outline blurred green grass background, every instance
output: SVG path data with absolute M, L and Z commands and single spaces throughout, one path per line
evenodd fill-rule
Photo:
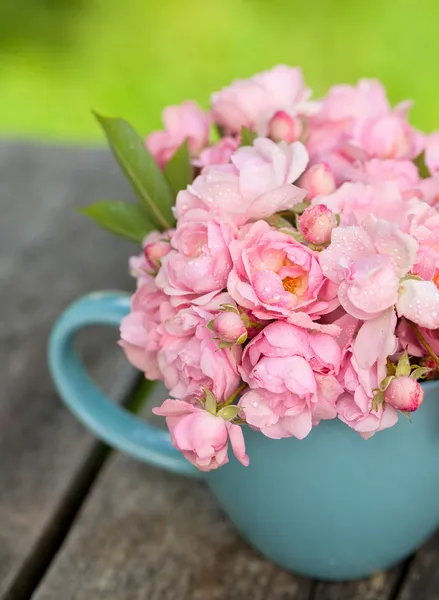
M 192 97 L 207 107 L 210 93 L 238 77 L 244 77 L 279 63 L 302 66 L 308 84 L 320 95 L 335 82 L 354 82 L 361 77 L 377 77 L 383 80 L 393 103 L 405 98 L 414 99 L 413 123 L 425 129 L 439 128 L 439 0 L 314 0 L 310 2 L 281 0 L 111 0 L 0 0 L 0 134 L 77 141 L 103 140 L 89 111 L 93 108 L 105 114 L 127 117 L 144 133 L 160 125 L 160 112 L 164 105 Z

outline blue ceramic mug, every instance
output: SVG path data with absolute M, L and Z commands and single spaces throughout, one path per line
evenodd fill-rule
M 322 579 L 339 580 L 361 578 L 390 567 L 410 554 L 439 526 L 439 382 L 424 383 L 425 400 L 420 410 L 412 416 L 412 424 L 402 416 L 396 426 L 380 433 L 366 441 L 338 420 L 324 421 L 304 440 L 288 439 L 272 440 L 245 427 L 244 431 L 250 466 L 245 468 L 232 457 L 229 464 L 203 476 L 225 511 L 245 538 L 265 555 L 281 566 L 298 573 Z M 116 292 L 104 292 L 89 295 L 72 304 L 53 327 L 49 347 L 50 367 L 55 384 L 63 400 L 75 415 L 100 438 L 121 451 L 154 465 L 188 476 L 201 475 L 172 445 L 168 433 L 142 421 L 105 397 L 88 376 L 74 350 L 74 334 L 85 326 L 97 324 L 116 326 L 129 311 L 129 296 Z

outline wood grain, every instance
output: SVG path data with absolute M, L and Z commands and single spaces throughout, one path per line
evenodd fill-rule
M 390 599 L 399 581 L 401 573 L 401 567 L 398 567 L 386 573 L 378 573 L 367 580 L 359 581 L 337 583 L 319 582 L 316 584 L 312 600 L 385 600 Z
M 127 273 L 127 258 L 133 247 L 99 231 L 73 210 L 75 205 L 110 196 L 127 195 L 127 188 L 108 153 L 103 150 L 66 149 L 23 144 L 1 143 L 0 148 L 0 288 L 1 292 L 0 337 L 2 356 L 0 363 L 0 576 L 0 598 L 26 598 L 41 573 L 57 539 L 68 522 L 69 514 L 80 503 L 82 491 L 90 484 L 102 458 L 102 450 L 62 405 L 53 389 L 46 364 L 46 346 L 48 333 L 57 316 L 76 297 L 88 291 L 109 287 L 130 288 L 132 284 Z M 97 330 L 82 336 L 82 347 L 95 375 L 104 374 L 108 384 L 119 384 L 116 394 L 120 397 L 132 375 L 115 344 L 116 334 Z
M 422 547 L 414 557 L 407 574 L 402 584 L 397 600 L 439 600 L 439 531 Z
M 308 600 L 312 583 L 281 571 L 242 541 L 227 518 L 223 515 L 214 498 L 202 482 L 189 480 L 148 467 L 123 456 L 113 455 L 97 482 L 67 540 L 35 595 L 35 600 L 97 600 L 113 598 L 120 600 L 271 600 Z

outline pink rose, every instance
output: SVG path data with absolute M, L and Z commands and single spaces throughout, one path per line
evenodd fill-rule
M 239 387 L 240 381 L 238 370 L 242 352 L 242 346 L 234 345 L 229 349 L 219 349 L 219 344 L 214 338 L 215 334 L 208 329 L 207 324 L 215 317 L 215 312 L 211 312 L 194 307 L 179 310 L 175 316 L 164 323 L 164 331 L 158 356 L 158 364 L 163 375 L 165 384 L 172 396 L 180 399 L 200 392 L 200 388 L 206 388 L 211 390 L 219 401 L 226 399 Z M 220 295 L 215 301 L 218 306 L 222 303 L 227 302 L 227 295 Z
M 413 266 L 417 250 L 416 241 L 409 235 L 401 232 L 397 227 L 387 221 L 377 219 L 372 216 L 364 221 L 362 226 L 338 227 L 333 232 L 330 246 L 320 254 L 320 262 L 323 273 L 329 279 L 339 285 L 338 296 L 340 303 L 349 315 L 364 320 L 374 319 L 398 302 L 400 278 L 407 274 Z
M 316 196 L 332 194 L 336 188 L 335 178 L 328 164 L 326 163 L 318 163 L 320 164 L 315 164 L 308 169 L 300 179 L 300 187 L 301 187 L 307 190 L 307 196 L 310 200 Z
M 282 110 L 279 110 L 274 113 L 268 123 L 267 132 L 267 136 L 276 142 L 284 141 L 290 143 L 301 139 L 305 131 L 305 127 L 304 120 L 300 117 L 296 116 L 292 116 Z
M 193 165 L 203 168 L 214 165 L 220 165 L 228 163 L 232 154 L 239 148 L 239 140 L 236 138 L 228 137 L 224 137 L 215 144 L 203 150 L 200 154 L 198 159 L 194 160 Z
M 336 322 L 341 326 L 343 333 L 343 339 L 338 339 L 342 345 L 342 363 L 338 380 L 346 391 L 338 397 L 336 405 L 339 419 L 360 434 L 364 439 L 368 439 L 377 432 L 393 426 L 398 421 L 398 415 L 395 409 L 389 405 L 381 406 L 376 410 L 372 410 L 372 400 L 375 390 L 386 376 L 386 356 L 392 352 L 387 348 L 380 348 L 381 356 L 371 365 L 366 368 L 362 368 L 356 358 L 354 352 L 355 336 L 358 329 L 358 321 L 347 315 Z M 374 339 L 374 345 L 379 346 L 383 343 L 379 338 L 368 337 L 368 344 L 371 345 L 370 340 Z
M 202 305 L 206 300 L 225 288 L 232 265 L 229 248 L 234 236 L 232 230 L 226 223 L 204 222 L 193 222 L 179 223 L 171 241 L 174 250 L 167 254 L 162 260 L 162 264 L 156 279 L 157 284 L 171 299 L 171 303 L 176 306 L 193 301 Z
M 408 279 L 401 282 L 398 300 L 396 306 L 397 312 L 399 317 L 405 317 L 417 324 L 428 329 L 435 329 L 439 328 L 439 291 L 435 281 L 423 281 L 412 279 Z
M 239 313 L 237 312 L 227 310 L 217 314 L 213 322 L 213 330 L 219 337 L 223 341 L 229 343 L 244 343 L 247 338 L 247 329 Z
M 416 188 L 420 191 L 422 196 L 422 200 L 428 204 L 437 208 L 439 205 L 439 175 L 435 175 L 434 177 L 427 178 L 422 180 L 417 184 Z
M 166 417 L 166 422 L 170 432 L 173 444 L 185 457 L 201 471 L 208 471 L 216 469 L 228 462 L 228 443 L 230 439 L 233 451 L 237 459 L 246 467 L 249 463 L 249 459 L 245 452 L 245 445 L 242 430 L 239 426 L 226 421 L 221 417 L 210 413 L 198 404 L 188 401 L 167 399 L 159 408 L 153 408 L 154 414 Z
M 420 134 L 409 125 L 406 115 L 401 111 L 397 111 L 376 119 L 366 119 L 359 121 L 355 127 L 352 139 L 352 143 L 367 152 L 370 157 L 375 157 L 385 159 L 413 159 L 421 153 L 423 146 L 423 139 Z
M 337 223 L 335 217 L 330 209 L 323 205 L 315 205 L 307 208 L 299 218 L 299 222 L 300 228 L 306 240 L 313 244 L 319 245 L 328 243 L 331 239 L 332 230 L 337 226 Z
M 321 110 L 309 120 L 307 148 L 310 154 L 312 163 L 326 161 L 331 167 L 338 183 L 348 180 L 357 180 L 361 175 L 361 166 L 356 176 L 357 164 L 372 158 L 387 159 L 413 159 L 422 151 L 424 144 L 424 137 L 409 124 L 407 114 L 411 104 L 405 101 L 392 109 L 387 99 L 385 90 L 379 82 L 372 80 L 361 80 L 357 86 L 334 86 L 323 100 Z
M 252 147 L 240 147 L 231 157 L 232 165 L 205 168 L 200 176 L 189 186 L 187 191 L 180 192 L 177 197 L 175 212 L 177 219 L 185 221 L 210 217 L 240 225 L 246 222 L 268 217 L 277 212 L 290 209 L 304 199 L 306 192 L 292 184 L 297 180 L 304 170 L 308 159 L 305 147 L 299 141 L 289 145 L 282 143 L 276 144 L 269 139 L 257 138 Z
M 146 139 L 146 146 L 161 168 L 163 168 L 181 144 L 188 138 L 189 146 L 192 155 L 197 155 L 208 143 L 209 138 L 210 120 L 209 116 L 194 102 L 190 101 L 185 101 L 181 105 L 165 107 L 162 116 L 165 130 L 152 132 Z
M 140 255 L 131 257 L 129 261 L 129 267 L 131 275 L 137 279 L 137 286 L 142 285 L 144 279 L 149 280 L 151 275 L 155 275 L 160 265 L 161 260 L 171 249 L 170 240 L 175 231 L 169 230 L 165 232 L 152 231 L 145 237 L 142 243 L 143 251 Z
M 418 275 L 427 280 L 432 280 L 439 275 L 439 213 L 434 208 L 423 202 L 419 202 L 413 203 L 410 216 L 410 221 L 409 232 L 418 243 L 418 250 L 414 267 L 413 272 Z
M 309 118 L 307 148 L 310 154 L 312 163 L 327 162 L 330 166 L 339 184 L 346 180 L 345 171 L 350 169 L 353 161 L 352 150 L 347 151 L 347 146 L 352 138 L 355 125 L 361 120 L 367 118 L 378 118 L 386 116 L 389 112 L 390 108 L 384 88 L 379 81 L 362 79 L 356 86 L 346 85 L 333 86 L 327 95 L 321 102 L 321 110 L 313 117 Z
M 243 396 L 239 403 L 243 415 L 249 424 L 269 437 L 277 438 L 293 436 L 303 439 L 320 419 L 330 419 L 336 416 L 335 404 L 336 400 L 343 390 L 334 376 L 340 366 L 340 348 L 336 340 L 328 334 L 311 332 L 287 323 L 276 322 L 269 325 L 255 338 L 249 343 L 244 352 L 240 370 L 243 378 L 252 389 Z
M 388 404 L 401 411 L 412 412 L 416 411 L 422 403 L 424 398 L 424 392 L 419 382 L 407 376 L 403 377 L 398 377 L 392 380 L 385 392 L 385 399 Z
M 397 224 L 404 230 L 408 229 L 407 217 L 411 207 L 410 201 L 403 198 L 400 188 L 393 182 L 384 182 L 375 184 L 353 183 L 348 182 L 343 184 L 332 194 L 325 196 L 318 196 L 313 199 L 312 204 L 317 205 L 322 204 L 326 206 L 335 214 L 339 214 L 341 218 L 341 225 L 349 225 L 360 224 L 371 215 Z
M 318 254 L 296 241 L 293 237 L 274 228 L 264 221 L 258 221 L 248 229 L 242 237 L 231 244 L 230 248 L 234 265 L 228 280 L 228 289 L 231 295 L 239 305 L 251 310 L 260 319 L 285 318 L 294 311 L 299 309 L 314 315 L 328 312 L 336 307 L 332 301 L 335 294 L 327 285 L 320 266 Z
M 435 175 L 439 174 L 439 132 L 435 132 L 427 137 L 425 148 L 425 162 L 431 174 Z
M 300 69 L 280 65 L 246 80 L 237 80 L 212 96 L 212 115 L 215 121 L 229 132 L 236 133 L 244 126 L 258 131 L 261 135 L 267 135 L 267 123 L 276 111 L 283 110 L 291 115 L 302 114 L 307 114 L 315 110 L 315 105 L 308 101 L 311 94 L 310 90 L 304 87 L 302 73 Z
M 145 373 L 145 377 L 150 380 L 164 379 L 158 366 L 157 356 L 160 346 L 162 337 L 161 324 L 163 320 L 169 313 L 170 309 L 168 299 L 156 285 L 153 277 L 145 275 L 142 279 L 142 283 L 131 299 L 131 312 L 122 319 L 120 327 L 120 339 L 119 344 L 123 349 L 130 363 L 137 368 Z
M 403 191 L 417 188 L 419 184 L 419 178 L 418 169 L 412 161 L 408 160 L 403 160 L 387 159 L 383 160 L 376 158 L 357 163 L 354 168 L 349 170 L 349 179 L 353 182 L 362 182 L 366 184 L 378 184 L 386 181 L 395 183 L 400 190 Z
M 332 87 L 327 95 L 322 102 L 322 110 L 318 114 L 318 118 L 325 121 L 340 123 L 349 123 L 362 118 L 378 118 L 388 114 L 390 107 L 384 87 L 378 80 L 368 79 L 361 79 L 356 86 L 348 85 L 337 85 Z
M 411 326 L 408 324 L 406 319 L 400 318 L 396 331 L 401 353 L 406 349 L 410 355 L 417 357 L 423 357 L 427 356 L 427 351 L 421 344 L 419 339 L 416 335 Z M 419 327 L 419 331 L 432 349 L 435 354 L 439 355 L 439 329 L 432 329 L 434 330 Z

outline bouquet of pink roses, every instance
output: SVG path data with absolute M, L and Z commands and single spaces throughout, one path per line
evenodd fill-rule
M 399 414 L 417 410 L 423 399 L 422 379 L 439 377 L 439 132 L 427 135 L 413 128 L 408 121 L 409 102 L 391 108 L 381 83 L 362 79 L 356 86 L 337 85 L 324 98 L 312 102 L 299 69 L 279 66 L 213 94 L 209 113 L 190 101 L 164 109 L 164 130 L 150 134 L 145 142 L 124 120 L 99 117 L 112 149 L 140 200 L 137 204 L 106 200 L 82 210 L 109 230 L 142 243 L 143 253 L 130 259 L 130 268 L 137 281 L 129 315 L 121 322 L 121 344 L 129 361 L 153 380 L 163 380 L 171 395 L 155 413 L 166 417 L 174 445 L 200 470 L 212 470 L 227 463 L 229 439 L 236 458 L 248 465 L 242 429 L 246 425 L 271 438 L 304 437 L 323 419 L 338 418 L 365 438 L 396 424 Z

